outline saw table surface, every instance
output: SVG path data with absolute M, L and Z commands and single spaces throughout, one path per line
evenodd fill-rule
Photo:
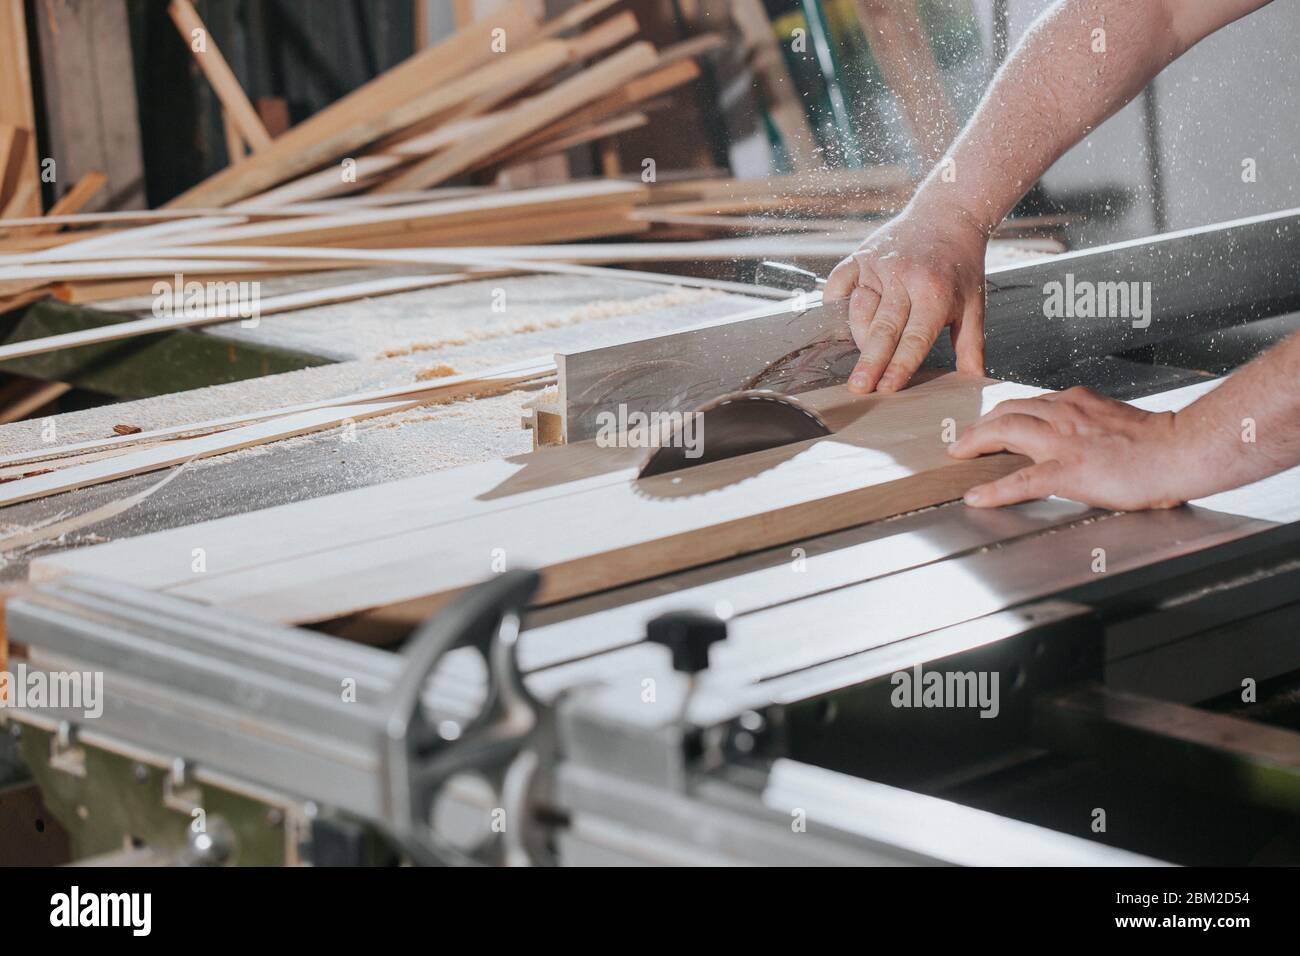
M 450 371 L 471 372 L 518 360 L 549 357 L 556 351 L 614 344 L 749 310 L 765 301 L 733 294 L 618 279 L 521 276 L 486 280 L 265 317 L 256 330 L 229 323 L 192 332 L 209 337 L 327 353 L 326 365 L 0 426 L 0 456 L 109 436 L 117 424 L 152 429 L 404 384 Z M 524 392 L 415 410 L 357 423 L 357 442 L 341 442 L 338 428 L 194 462 L 149 500 L 117 516 L 51 541 L 4 553 L 0 581 L 23 581 L 34 557 L 415 476 L 450 467 L 519 454 L 531 448 L 531 435 L 519 425 L 525 406 L 537 393 Z M 1193 382 L 1256 353 L 1296 328 L 1296 316 L 1285 316 L 1183 340 L 1174 355 L 1102 358 L 1079 367 L 1074 381 L 1045 383 L 1058 388 L 1081 382 L 1124 399 Z M 8 507 L 0 517 L 0 535 L 16 533 L 82 514 L 150 488 L 162 475 L 145 474 Z M 264 286 L 264 295 L 320 281 L 314 276 L 295 285 Z M 494 293 L 504 289 L 504 311 L 493 310 Z M 42 440 L 45 425 L 54 422 L 53 441 Z M 113 305 L 127 310 L 142 303 L 120 302 Z M 333 283 L 360 277 L 334 274 Z
M 146 430 L 338 396 L 536 358 L 549 358 L 556 349 L 622 341 L 753 308 L 764 300 L 734 294 L 621 279 L 523 276 L 472 282 L 265 317 L 254 330 L 232 322 L 201 331 L 230 339 L 331 352 L 330 364 L 0 426 L 0 456 L 109 436 L 117 424 Z M 518 454 L 531 449 L 531 434 L 520 425 L 525 403 L 538 393 L 519 391 L 507 395 L 414 410 L 357 423 L 354 443 L 334 429 L 198 461 L 141 506 L 64 539 L 5 555 L 0 581 L 22 580 L 30 557 L 418 475 L 453 466 Z M 0 517 L 0 535 L 80 514 L 148 488 L 162 476 L 146 474 L 8 507 Z M 55 440 L 45 443 L 42 432 L 53 421 Z

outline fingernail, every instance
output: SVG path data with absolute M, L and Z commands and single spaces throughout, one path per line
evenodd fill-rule
M 849 383 L 850 387 L 856 389 L 866 389 L 868 379 L 866 375 L 861 373 L 856 373 L 850 376 Z
M 964 502 L 969 505 L 978 505 L 984 500 L 984 494 L 980 489 L 975 488 L 968 491 L 963 498 Z

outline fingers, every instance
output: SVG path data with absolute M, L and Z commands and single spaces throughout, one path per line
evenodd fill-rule
M 1057 457 L 1059 434 L 1044 420 L 1029 415 L 1008 414 L 994 418 L 986 418 L 968 428 L 958 441 L 949 446 L 948 453 L 955 458 L 966 459 L 1003 451 L 1025 455 L 1039 462 Z
M 881 300 L 880 294 L 871 288 L 860 286 L 854 288 L 849 298 L 849 330 L 860 352 L 867 347 L 869 326 L 876 313 Z
M 833 301 L 848 298 L 858 283 L 860 270 L 857 260 L 850 256 L 844 259 L 832 270 L 823 288 L 823 301 Z
M 907 290 L 899 280 L 893 278 L 884 289 L 860 345 L 860 358 L 849 380 L 849 387 L 851 391 L 865 394 L 873 390 L 894 354 L 907 323 L 911 305 Z
M 923 286 L 913 295 L 910 315 L 895 352 L 877 386 L 882 391 L 895 391 L 904 387 L 924 361 L 935 341 L 958 307 L 953 290 L 947 286 L 936 284 L 927 287 Z
M 985 343 L 984 329 L 985 303 L 982 287 L 976 294 L 967 293 L 961 314 L 953 323 L 950 334 L 958 371 L 976 375 L 983 375 L 985 371 L 984 347 Z
M 1019 470 L 996 481 L 975 486 L 966 493 L 964 500 L 967 505 L 975 507 L 997 507 L 1049 497 L 1056 493 L 1060 481 L 1061 465 L 1057 460 L 1049 460 Z

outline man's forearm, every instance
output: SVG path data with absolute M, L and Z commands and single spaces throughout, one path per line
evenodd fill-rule
M 1178 444 L 1186 450 L 1182 479 L 1187 485 L 1180 497 L 1196 498 L 1243 485 L 1300 464 L 1300 334 L 1293 335 L 1229 377 L 1222 385 L 1176 414 L 1174 432 Z
M 913 198 L 913 206 L 938 208 L 958 216 L 988 234 L 1058 158 L 1139 93 L 1161 69 L 1209 33 L 1267 2 L 1258 0 L 1064 0 L 1046 11 L 1033 25 L 996 77 L 967 127 Z

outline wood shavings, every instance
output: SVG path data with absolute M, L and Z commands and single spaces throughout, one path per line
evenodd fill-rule
M 446 341 L 439 343 L 430 343 L 426 342 L 414 343 L 407 346 L 394 348 L 385 350 L 379 353 L 379 358 L 387 359 L 404 357 L 409 356 L 417 352 L 430 351 L 438 348 L 448 343 Z
M 554 315 L 527 318 L 489 328 L 475 328 L 455 336 L 427 342 L 420 342 L 385 350 L 379 353 L 379 358 L 399 358 L 418 352 L 457 347 L 560 328 L 693 305 L 714 300 L 725 295 L 714 289 L 675 288 L 669 291 L 628 300 L 600 300 Z
M 425 369 L 418 371 L 415 376 L 415 381 L 425 381 L 452 376 L 458 374 L 457 370 L 449 364 L 444 362 L 440 362 Z

